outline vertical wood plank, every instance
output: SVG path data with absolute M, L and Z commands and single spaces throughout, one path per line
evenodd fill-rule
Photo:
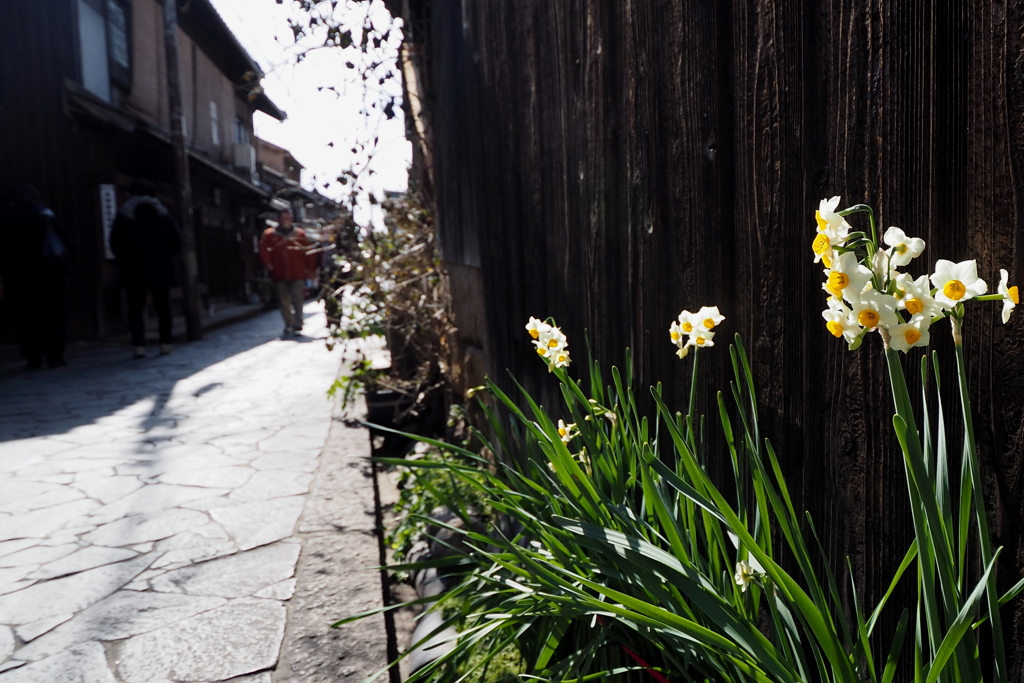
M 894 224 L 927 240 L 929 250 L 910 270 L 923 275 L 938 258 L 975 258 L 993 292 L 1002 266 L 1016 283 L 1024 276 L 1018 250 L 1024 230 L 1024 14 L 1021 2 L 932 0 L 919 3 L 846 0 L 676 0 L 493 0 L 432 0 L 430 43 L 439 230 L 445 258 L 482 267 L 491 374 L 504 383 L 507 368 L 551 405 L 558 399 L 548 375 L 530 352 L 522 326 L 528 316 L 554 316 L 567 331 L 577 364 L 585 362 L 585 333 L 602 364 L 621 363 L 625 348 L 632 348 L 641 388 L 661 380 L 672 405 L 685 406 L 689 364 L 676 359 L 667 338 L 668 323 L 682 309 L 717 303 L 728 318 L 714 350 L 706 355 L 702 411 L 713 416 L 712 390 L 727 388 L 727 342 L 740 331 L 755 364 L 765 430 L 778 450 L 798 508 L 811 512 L 847 600 L 851 594 L 844 558 L 850 558 L 862 603 L 872 603 L 884 588 L 912 538 L 902 460 L 891 426 L 892 409 L 879 339 L 852 353 L 828 334 L 819 315 L 824 305 L 821 268 L 810 261 L 814 209 L 820 199 L 840 194 L 844 205 L 865 202 L 877 207 L 879 232 Z M 998 324 L 998 304 L 971 309 L 967 339 L 989 509 L 997 541 L 1006 547 L 998 581 L 1006 588 L 1018 578 L 1024 565 L 1024 475 L 1024 323 Z M 943 326 L 935 330 L 933 348 L 943 356 L 947 419 L 956 422 L 952 346 Z M 1024 606 L 1007 608 L 1014 672 L 1024 663 Z M 904 365 L 913 379 L 920 356 L 912 353 Z

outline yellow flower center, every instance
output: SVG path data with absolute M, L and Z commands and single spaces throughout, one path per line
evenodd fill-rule
M 689 333 L 692 331 L 693 327 L 691 322 L 688 321 L 683 323 L 681 327 L 684 332 Z
M 822 262 L 826 268 L 831 268 L 832 260 L 827 254 L 823 254 L 821 257 Z
M 912 298 L 905 302 L 905 308 L 910 315 L 915 315 L 923 312 L 924 308 L 923 304 L 920 300 L 916 298 Z
M 698 337 L 695 339 L 695 343 L 700 346 L 703 346 L 707 340 L 703 337 Z
M 836 291 L 843 291 L 849 284 L 849 278 L 846 274 L 832 270 L 828 277 L 828 285 L 831 290 Z
M 1007 295 L 1014 305 L 1019 304 L 1018 286 L 1013 286 L 1008 288 Z
M 559 345 L 557 340 L 553 339 L 552 339 L 546 344 L 550 348 L 555 348 Z
M 834 337 L 838 338 L 843 336 L 843 326 L 837 321 L 830 321 L 825 325 L 829 331 Z
M 908 329 L 905 334 L 905 338 L 909 345 L 914 345 L 921 339 L 922 335 L 920 332 L 914 329 Z
M 563 355 L 559 355 L 556 362 L 563 363 L 567 361 L 567 356 Z
M 819 232 L 823 232 L 827 229 L 828 225 L 827 221 L 822 217 L 820 211 L 816 209 L 815 214 L 815 219 L 817 223 L 818 229 Z
M 828 236 L 823 233 L 818 233 L 812 244 L 812 249 L 816 255 L 822 255 L 828 250 L 831 245 Z
M 880 319 L 879 315 L 875 310 L 865 309 L 858 314 L 858 322 L 865 327 L 869 328 L 873 328 L 877 326 Z
M 564 428 L 559 427 L 557 431 L 559 435 L 563 437 L 567 435 L 567 430 Z
M 547 352 L 543 347 L 538 347 L 537 349 L 537 353 L 542 356 L 545 356 Z
M 943 292 L 950 300 L 959 301 L 966 293 L 966 288 L 962 282 L 958 280 L 950 280 L 943 286 Z
M 671 339 L 674 341 L 678 341 L 680 338 L 680 334 L 674 330 L 670 332 Z
M 530 329 L 529 332 L 532 338 L 537 339 L 539 336 L 539 331 L 536 329 Z
M 710 318 L 706 318 L 703 323 L 706 328 L 710 330 L 714 328 L 715 324 L 714 320 Z
M 905 243 L 900 243 L 893 248 L 896 253 L 901 254 L 905 253 L 909 249 Z

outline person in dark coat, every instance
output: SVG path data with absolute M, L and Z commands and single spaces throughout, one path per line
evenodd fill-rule
M 170 353 L 172 346 L 172 323 L 169 295 L 170 288 L 178 285 L 173 257 L 181 248 L 181 239 L 177 222 L 155 196 L 154 186 L 149 181 L 137 180 L 129 188 L 130 197 L 121 207 L 112 226 L 110 237 L 110 247 L 116 258 L 119 285 L 125 288 L 127 297 L 129 329 L 136 359 L 145 357 L 145 331 L 143 317 L 147 293 L 151 298 L 158 317 L 160 350 L 161 356 Z
M 67 311 L 67 295 L 72 261 L 71 240 L 53 211 L 45 206 L 38 192 L 29 185 L 18 185 L 9 189 L 0 200 L 0 298 L 8 312 L 20 349 L 29 369 L 41 369 L 44 356 L 50 368 L 67 365 L 64 357 Z

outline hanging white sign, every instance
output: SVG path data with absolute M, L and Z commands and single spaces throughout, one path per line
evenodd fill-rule
M 110 247 L 110 235 L 112 226 L 117 213 L 116 194 L 116 187 L 112 184 L 102 184 L 99 186 L 100 192 L 100 201 L 105 257 L 112 260 L 115 256 Z

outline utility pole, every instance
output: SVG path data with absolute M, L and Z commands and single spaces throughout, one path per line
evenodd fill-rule
M 168 99 L 170 115 L 171 139 L 175 163 L 175 181 L 179 223 L 182 232 L 184 275 L 184 282 L 182 286 L 187 339 L 191 342 L 200 340 L 202 336 L 198 290 L 198 270 L 188 153 L 184 132 L 180 69 L 177 34 L 177 0 L 164 0 L 164 38 L 166 57 L 166 74 Z

